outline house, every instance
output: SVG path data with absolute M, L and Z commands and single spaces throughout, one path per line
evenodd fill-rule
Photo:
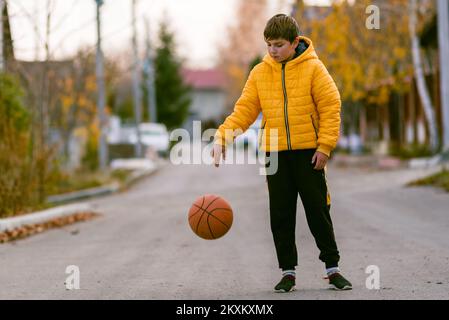
M 191 69 L 183 69 L 182 72 L 183 78 L 186 84 L 192 88 L 191 104 L 189 108 L 189 115 L 183 126 L 186 129 L 192 134 L 193 132 L 193 121 L 201 121 L 202 130 L 209 128 L 216 128 L 223 118 L 225 113 L 225 108 L 226 94 L 224 89 L 225 83 L 225 78 L 223 73 L 218 69 L 195 70 Z

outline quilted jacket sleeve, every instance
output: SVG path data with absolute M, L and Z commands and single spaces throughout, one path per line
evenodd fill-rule
M 320 60 L 315 69 L 312 81 L 312 95 L 319 117 L 318 151 L 319 151 L 329 156 L 332 150 L 336 147 L 340 131 L 340 121 L 341 101 L 339 92 L 337 86 L 324 65 Z
M 246 131 L 253 122 L 254 122 L 261 111 L 256 82 L 254 68 L 250 74 L 240 97 L 236 103 L 232 114 L 228 116 L 222 125 L 218 129 L 215 135 L 215 144 L 225 145 L 233 141 L 236 136 Z

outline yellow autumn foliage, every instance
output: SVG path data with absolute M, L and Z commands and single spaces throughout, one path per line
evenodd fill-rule
M 399 0 L 380 2 L 374 2 L 370 0 L 359 0 L 351 1 L 343 0 L 333 2 L 331 11 L 325 18 L 312 20 L 303 19 L 299 11 L 297 18 L 310 33 L 320 57 L 328 68 L 340 88 L 343 100 L 353 101 L 368 101 L 371 103 L 382 104 L 387 103 L 390 91 L 402 92 L 408 88 L 405 84 L 413 72 L 411 60 L 407 12 L 407 0 Z M 374 4 L 378 5 L 380 16 L 380 29 L 368 29 L 366 23 L 372 13 L 366 13 L 367 7 Z

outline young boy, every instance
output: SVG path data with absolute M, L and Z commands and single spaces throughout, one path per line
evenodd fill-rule
M 264 31 L 264 37 L 268 47 L 268 53 L 260 64 L 256 65 L 250 74 L 241 96 L 237 102 L 233 112 L 219 128 L 216 134 L 212 154 L 217 168 L 222 155 L 225 159 L 225 146 L 233 141 L 234 135 L 227 134 L 232 130 L 246 131 L 262 111 L 264 135 L 269 135 L 270 130 L 277 130 L 277 146 L 275 150 L 271 149 L 267 138 L 263 148 L 268 154 L 277 152 L 278 168 L 274 174 L 267 176 L 269 194 L 270 220 L 279 266 L 282 270 L 283 279 L 274 287 L 277 292 L 288 292 L 295 289 L 295 268 L 297 264 L 297 251 L 295 241 L 295 232 L 297 197 L 299 192 L 305 211 L 308 224 L 320 251 L 319 259 L 324 262 L 329 281 L 330 287 L 339 290 L 353 289 L 351 283 L 342 276 L 338 267 L 339 256 L 330 215 L 330 199 L 326 184 L 325 167 L 331 152 L 335 148 L 339 136 L 341 100 L 337 87 L 323 64 L 318 58 L 310 39 L 299 35 L 299 27 L 294 18 L 283 14 L 277 14 L 268 21 Z

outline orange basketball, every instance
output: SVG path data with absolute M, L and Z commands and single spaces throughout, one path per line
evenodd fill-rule
M 198 198 L 192 205 L 189 211 L 188 218 L 190 226 L 195 234 L 204 239 L 217 239 L 226 234 L 231 227 L 233 220 L 233 212 L 228 202 L 220 196 L 214 195 L 205 195 Z

